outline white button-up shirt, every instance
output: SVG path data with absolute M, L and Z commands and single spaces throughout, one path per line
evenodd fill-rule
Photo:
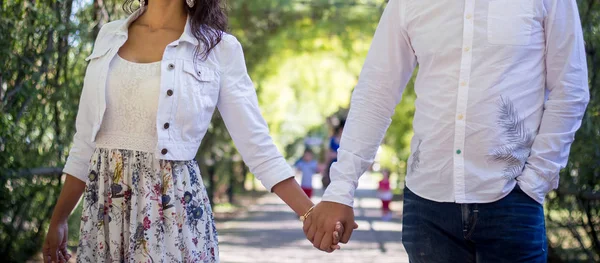
M 351 102 L 351 108 L 338 152 L 338 161 L 331 169 L 332 182 L 322 199 L 352 206 L 359 176 L 371 165 L 405 87 L 417 64 L 419 69 L 415 84 L 417 98 L 415 103 L 414 130 L 406 180 L 406 186 L 421 197 L 438 202 L 477 203 L 493 202 L 506 196 L 517 184 L 531 197 L 542 204 L 548 191 L 558 186 L 558 173 L 567 163 L 570 146 L 579 127 L 589 99 L 588 76 L 580 18 L 575 0 L 473 0 L 451 1 L 429 0 L 391 0 L 385 10 L 377 30 Z
M 211 52 L 205 60 L 200 60 L 194 51 L 199 44 L 192 32 L 188 21 L 181 37 L 166 46 L 161 62 L 160 83 L 156 128 L 158 139 L 154 153 L 157 158 L 169 160 L 190 160 L 195 157 L 201 142 L 208 129 L 214 110 L 218 108 L 230 134 L 245 162 L 266 188 L 270 190 L 276 184 L 294 175 L 293 171 L 275 146 L 269 134 L 268 127 L 261 114 L 254 86 L 247 72 L 242 47 L 236 38 L 225 33 L 222 40 Z M 106 108 L 106 95 L 107 77 L 110 63 L 127 39 L 129 25 L 143 13 L 145 9 L 140 9 L 128 18 L 106 24 L 100 30 L 92 53 L 87 59 L 89 63 L 86 73 L 76 123 L 76 133 L 74 137 L 74 143 L 63 171 L 84 181 L 87 179 L 90 159 L 96 146 L 96 137 L 102 124 Z

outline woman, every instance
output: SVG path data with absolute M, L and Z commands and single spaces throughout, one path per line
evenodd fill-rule
M 313 205 L 293 178 L 294 173 L 274 145 L 268 133 L 268 128 L 259 111 L 256 94 L 246 70 L 242 49 L 236 38 L 223 32 L 227 26 L 227 19 L 222 9 L 220 0 L 145 0 L 129 18 L 109 23 L 102 27 L 89 60 L 77 118 L 74 143 L 64 170 L 67 177 L 52 217 L 43 252 L 46 261 L 63 262 L 71 258 L 66 249 L 67 235 L 67 218 L 83 193 L 84 201 L 77 261 L 85 262 L 219 262 L 217 234 L 210 205 L 195 157 L 214 110 L 218 108 L 233 139 L 250 169 L 267 188 L 274 192 L 299 215 L 308 216 Z M 339 247 L 332 245 L 330 252 Z M 132 7 L 132 0 L 125 4 Z

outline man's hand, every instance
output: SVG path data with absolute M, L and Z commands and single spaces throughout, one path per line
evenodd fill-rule
M 358 227 L 354 220 L 354 213 L 353 208 L 345 205 L 332 202 L 328 202 L 324 201 L 315 206 L 312 212 L 305 221 L 303 229 L 307 239 L 313 243 L 314 247 L 327 252 L 332 252 L 331 248 L 332 244 L 337 246 L 337 240 L 334 240 L 334 232 L 336 227 L 336 223 L 339 222 L 342 224 L 343 233 L 339 241 L 346 244 L 349 240 L 354 229 Z

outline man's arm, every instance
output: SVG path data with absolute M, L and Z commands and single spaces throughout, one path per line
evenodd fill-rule
M 314 209 L 309 222 L 305 226 L 305 233 L 314 246 L 323 250 L 330 246 L 333 227 L 336 221 L 340 221 L 344 225 L 345 231 L 340 240 L 344 243 L 348 241 L 354 228 L 353 200 L 359 177 L 364 173 L 373 162 L 376 153 L 391 122 L 391 117 L 396 106 L 400 101 L 405 87 L 411 77 L 416 65 L 416 58 L 406 31 L 404 27 L 404 13 L 403 0 L 391 0 L 387 5 L 377 29 L 368 55 L 352 97 L 350 112 L 346 123 L 338 152 L 338 160 L 331 168 L 330 176 L 332 181 L 325 193 L 322 202 Z
M 539 203 L 543 203 L 545 196 L 549 191 L 558 187 L 560 170 L 566 166 L 571 145 L 575 135 L 581 124 L 589 98 L 589 90 L 586 57 L 582 30 L 576 0 L 545 0 L 545 4 L 548 11 L 545 21 L 546 39 L 546 89 L 548 93 L 548 98 L 544 106 L 544 111 L 538 134 L 534 141 L 531 152 L 522 175 L 517 178 L 521 188 Z

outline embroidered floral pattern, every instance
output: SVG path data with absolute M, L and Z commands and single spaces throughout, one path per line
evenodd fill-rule
M 219 262 L 217 234 L 211 208 L 205 188 L 199 177 L 199 169 L 195 161 L 175 162 L 155 159 L 152 153 L 128 150 L 119 150 L 97 149 L 93 155 L 86 189 L 84 195 L 84 207 L 77 261 L 83 262 Z

